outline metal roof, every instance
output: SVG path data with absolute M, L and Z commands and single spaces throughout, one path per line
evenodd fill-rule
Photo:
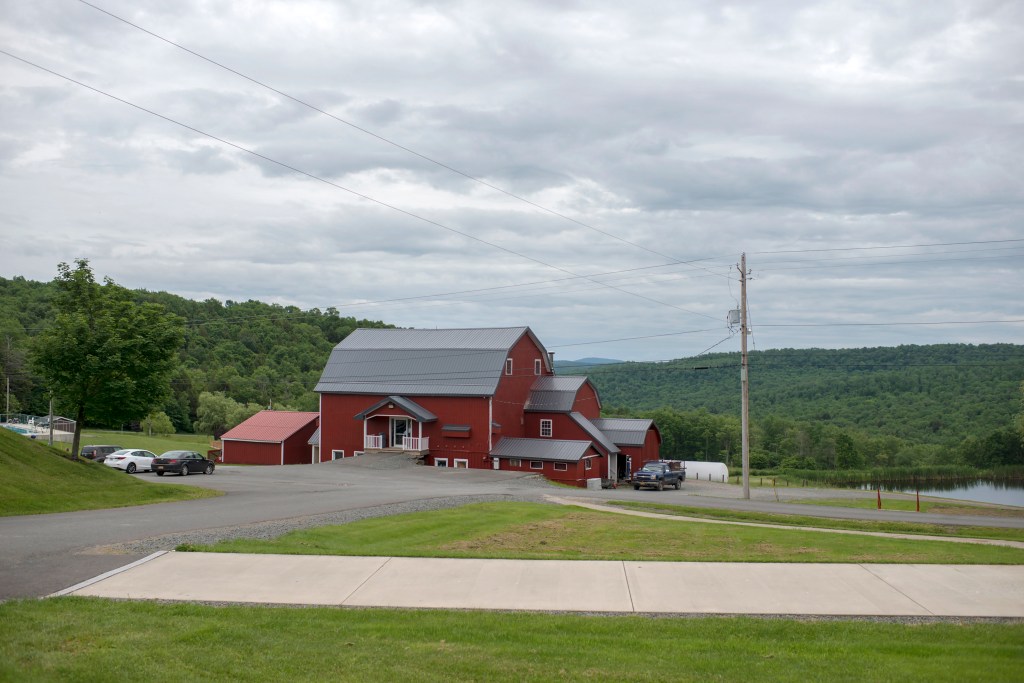
M 357 329 L 337 345 L 332 352 L 315 390 L 322 393 L 359 393 L 385 395 L 403 395 L 492 396 L 503 373 L 508 352 L 524 334 L 528 334 L 543 352 L 543 347 L 527 327 L 509 328 L 444 330 L 386 329 Z
M 406 413 L 414 418 L 419 422 L 433 422 L 437 420 L 437 416 L 413 401 L 407 398 L 400 396 L 389 396 L 353 417 L 358 420 L 363 420 L 369 415 L 388 404 L 392 404 L 396 405 Z
M 592 448 L 592 443 L 588 441 L 581 441 L 527 438 L 505 437 L 498 442 L 490 453 L 491 457 L 503 457 L 538 460 L 569 462 L 577 462 L 585 457 Z
M 321 428 L 317 426 L 317 428 L 307 443 L 310 445 L 320 446 L 320 442 Z
M 589 380 L 584 376 L 542 376 L 537 378 L 533 385 L 527 403 L 523 409 L 528 412 L 572 412 L 578 390 Z
M 589 436 L 600 445 L 608 453 L 618 453 L 619 449 L 615 443 L 590 420 L 578 412 L 571 412 L 570 418 L 586 431 Z
M 592 423 L 612 441 L 619 446 L 642 446 L 645 441 L 647 432 L 653 426 L 653 420 L 647 419 L 602 418 L 592 420 Z
M 254 415 L 221 436 L 222 440 L 250 441 L 263 442 L 282 442 L 303 428 L 316 421 L 319 417 L 319 413 L 313 412 L 279 411 L 265 410 Z

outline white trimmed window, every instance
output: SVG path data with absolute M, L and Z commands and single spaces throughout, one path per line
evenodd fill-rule
M 512 467 L 521 467 L 522 463 L 521 459 L 515 458 L 509 460 L 509 466 Z
M 543 469 L 543 462 L 541 461 L 532 460 L 531 462 L 530 460 L 530 468 L 533 469 L 539 470 Z
M 343 459 L 345 456 L 345 450 L 332 450 L 332 459 L 334 460 Z
M 540 430 L 539 432 L 541 437 L 552 437 L 553 431 L 553 421 L 550 419 L 540 419 Z
M 505 364 L 505 375 L 513 375 L 513 358 L 507 358 Z
M 469 468 L 468 459 L 463 459 L 456 458 L 454 461 L 454 468 Z
M 557 462 L 555 463 L 554 464 L 554 470 L 557 471 L 567 471 L 567 464 L 562 462 Z
M 435 467 L 439 467 L 448 468 L 448 458 L 435 458 Z
M 542 359 L 535 359 L 534 366 L 534 371 L 535 375 L 542 375 Z
M 588 459 L 584 460 L 584 466 L 585 470 L 589 470 L 592 469 L 592 463 L 591 459 Z

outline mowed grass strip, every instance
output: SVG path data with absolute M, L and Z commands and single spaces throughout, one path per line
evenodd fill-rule
M 0 516 L 35 514 L 121 507 L 202 498 L 223 495 L 219 492 L 192 486 L 160 485 L 150 483 L 104 465 L 85 460 L 72 461 L 55 449 L 0 427 Z
M 975 505 L 958 501 L 943 501 L 922 498 L 920 502 L 920 512 L 927 514 L 941 514 L 1019 518 L 1024 518 L 1024 508 L 987 505 Z M 863 498 L 805 499 L 789 500 L 785 502 L 798 504 L 856 508 L 861 509 L 877 509 L 877 497 Z M 882 495 L 882 510 L 917 511 L 917 501 L 912 497 L 889 497 Z
M 736 617 L 664 618 L 475 612 L 299 608 L 117 602 L 82 597 L 0 604 L 0 680 L 13 681 L 418 681 L 695 681 L 718 680 L 783 681 L 1018 681 L 1024 656 L 1024 625 L 1017 623 L 931 623 L 911 625 L 847 620 L 806 621 Z
M 782 530 L 651 519 L 584 510 L 579 508 L 529 503 L 482 503 L 452 509 L 408 514 L 291 532 L 273 540 L 232 540 L 209 546 L 182 546 L 180 550 L 255 553 L 482 558 L 744 562 L 931 563 L 956 564 L 1024 564 L 1023 549 L 920 540 L 893 539 L 799 530 Z
M 639 511 L 715 520 L 758 523 L 805 527 L 891 533 L 942 536 L 957 538 L 974 538 L 1019 541 L 1024 542 L 1024 529 L 971 526 L 940 525 L 923 521 L 919 523 L 881 521 L 849 520 L 797 515 L 775 514 L 692 507 L 658 503 L 626 501 L 606 501 L 606 505 Z M 868 507 L 851 505 L 848 507 Z M 953 511 L 948 514 L 959 514 Z
M 205 435 L 185 434 L 150 436 L 140 432 L 128 432 L 108 430 L 85 430 L 82 435 L 82 445 L 118 445 L 124 448 L 135 448 L 148 450 L 158 455 L 170 450 L 191 450 L 199 452 L 205 456 L 211 445 L 211 437 Z

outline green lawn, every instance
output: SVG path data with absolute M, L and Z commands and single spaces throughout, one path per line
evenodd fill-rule
M 491 612 L 262 607 L 114 602 L 81 597 L 0 603 L 0 680 L 11 681 L 438 681 L 801 681 L 1003 681 L 1020 680 L 1024 649 L 1024 625 L 1017 623 L 933 623 L 910 625 L 849 620 L 806 621 L 734 617 L 680 618 L 559 615 Z
M 221 495 L 219 492 L 192 486 L 166 485 L 152 484 L 118 470 L 86 460 L 72 461 L 58 450 L 0 427 L 0 516 L 47 513 L 109 508 L 185 500 Z
M 608 505 L 647 512 L 719 520 L 811 527 L 825 529 L 838 529 L 893 533 L 1008 540 L 1024 542 L 1024 529 L 965 526 L 951 526 L 927 523 L 925 519 L 918 523 L 832 519 L 820 517 L 763 513 L 690 507 L 659 503 L 624 501 L 607 501 Z
M 408 514 L 296 531 L 270 541 L 236 540 L 209 546 L 184 546 L 179 549 L 225 552 L 344 555 L 552 559 L 769 562 L 1024 564 L 1023 549 L 919 540 L 890 539 L 798 530 L 781 530 L 640 518 L 559 506 L 528 503 L 484 503 L 452 509 Z
M 1003 517 L 1024 517 L 1024 508 L 1016 507 L 978 505 L 957 501 L 948 501 L 922 498 L 920 502 L 920 512 L 926 514 L 943 514 Z M 877 498 L 873 495 L 866 498 L 802 499 L 792 499 L 785 502 L 799 504 L 857 508 L 862 509 L 878 509 Z M 917 511 L 917 502 L 914 498 L 898 497 L 889 497 L 882 495 L 882 510 Z
M 82 432 L 81 445 L 117 445 L 127 448 L 136 448 L 148 450 L 158 455 L 169 450 L 193 450 L 205 455 L 211 447 L 211 437 L 207 435 L 181 434 L 148 437 L 142 432 L 130 432 L 110 430 L 95 430 L 89 429 Z M 70 450 L 69 445 L 64 445 L 64 451 Z

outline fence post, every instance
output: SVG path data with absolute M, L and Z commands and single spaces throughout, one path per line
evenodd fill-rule
M 877 509 L 880 510 L 882 509 L 882 501 L 880 493 L 880 484 L 877 488 Z

